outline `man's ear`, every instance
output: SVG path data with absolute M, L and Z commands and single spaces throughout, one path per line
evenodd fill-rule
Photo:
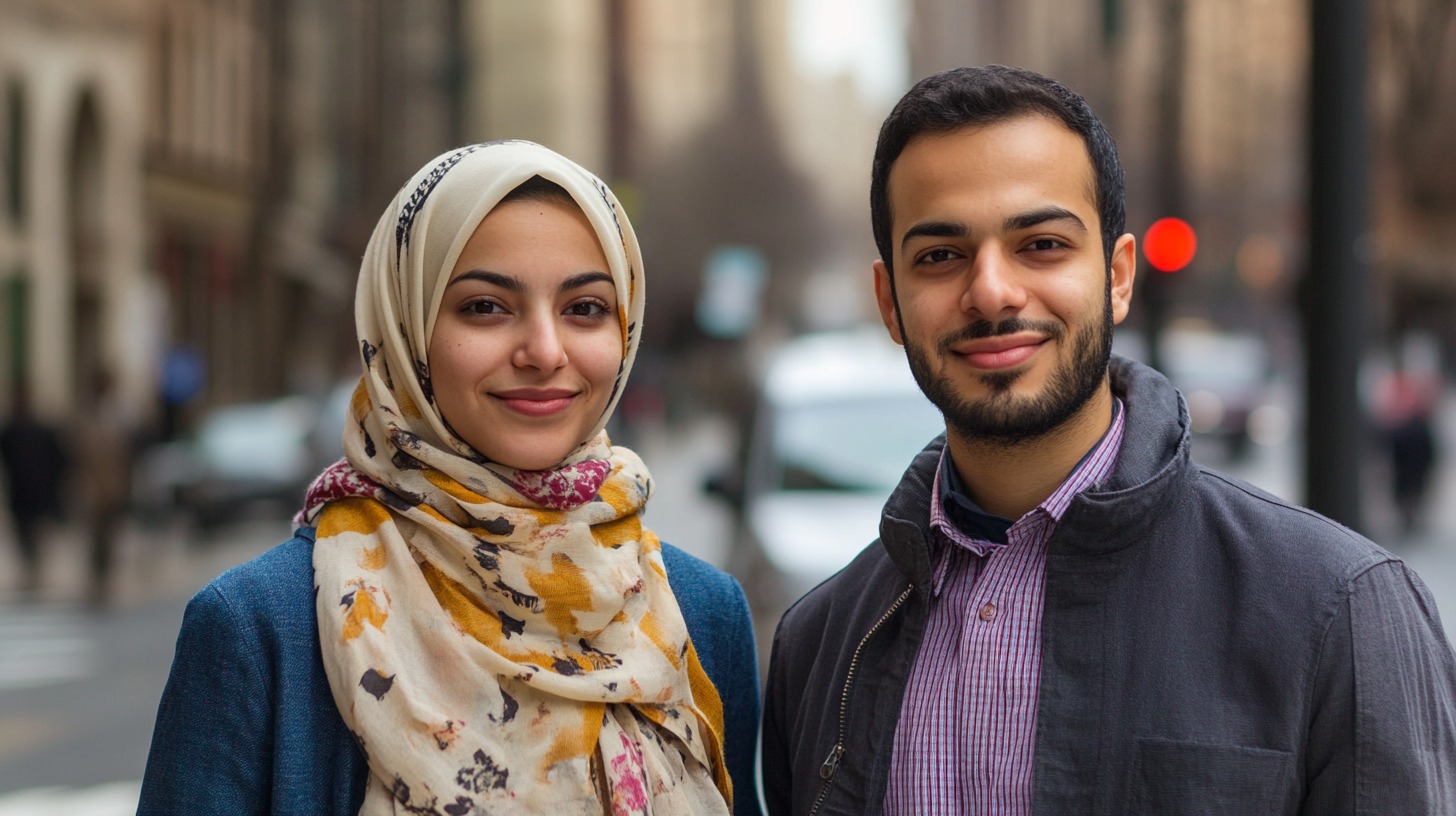
M 1110 261 L 1110 302 L 1114 324 L 1120 324 L 1126 317 L 1129 311 L 1133 292 L 1136 273 L 1136 237 L 1129 232 L 1119 237 L 1114 245 Z
M 896 344 L 904 345 L 904 339 L 900 330 L 900 322 L 898 317 L 892 283 L 890 277 L 890 272 L 882 260 L 876 260 L 872 265 L 876 301 L 882 320 L 892 339 Z

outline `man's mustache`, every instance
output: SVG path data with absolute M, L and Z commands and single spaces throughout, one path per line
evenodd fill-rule
M 976 320 L 943 337 L 936 345 L 940 353 L 947 353 L 954 345 L 968 341 L 1023 332 L 1032 332 L 1044 334 L 1053 340 L 1060 340 L 1065 334 L 1065 328 L 1060 324 L 1053 321 L 1028 320 L 1019 317 L 1013 317 L 1000 321 Z

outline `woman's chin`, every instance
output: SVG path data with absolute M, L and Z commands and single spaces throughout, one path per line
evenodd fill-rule
M 512 469 L 522 471 L 545 471 L 557 468 L 578 445 L 557 442 L 543 443 L 537 446 L 511 448 L 479 451 L 491 462 Z

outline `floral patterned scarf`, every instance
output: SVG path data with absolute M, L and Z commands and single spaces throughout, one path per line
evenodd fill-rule
M 632 451 L 611 444 L 602 430 L 635 356 L 643 299 L 640 252 L 625 215 L 606 186 L 577 165 L 542 147 L 524 142 L 498 142 L 455 150 L 432 161 L 401 190 L 375 230 L 363 262 L 355 311 L 365 372 L 354 397 L 344 443 L 346 458 L 318 478 L 299 519 L 317 525 L 314 565 L 321 649 L 334 700 L 367 757 L 371 773 L 361 814 L 518 812 L 566 814 L 728 813 L 732 794 L 722 755 L 720 698 L 700 665 L 666 576 L 658 541 L 639 519 L 653 486 L 646 468 Z M 589 439 L 554 470 L 523 473 L 487 461 L 449 430 L 432 399 L 426 350 L 442 291 L 461 248 L 490 209 L 515 187 L 537 174 L 566 188 L 597 232 L 617 287 L 625 356 L 610 404 Z

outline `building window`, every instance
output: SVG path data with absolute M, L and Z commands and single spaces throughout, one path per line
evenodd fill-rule
M 26 163 L 25 143 L 26 125 L 26 105 L 19 83 L 13 80 L 8 83 L 5 91 L 4 110 L 5 131 L 3 136 L 4 196 L 4 209 L 15 224 L 19 225 L 24 223 L 26 215 L 25 167 Z
M 0 335 L 0 371 L 3 371 L 4 379 L 0 386 L 0 391 L 26 380 L 28 375 L 27 356 L 27 339 L 29 327 L 29 284 L 24 268 L 17 267 L 10 269 L 8 278 L 0 278 L 0 311 L 5 329 Z

